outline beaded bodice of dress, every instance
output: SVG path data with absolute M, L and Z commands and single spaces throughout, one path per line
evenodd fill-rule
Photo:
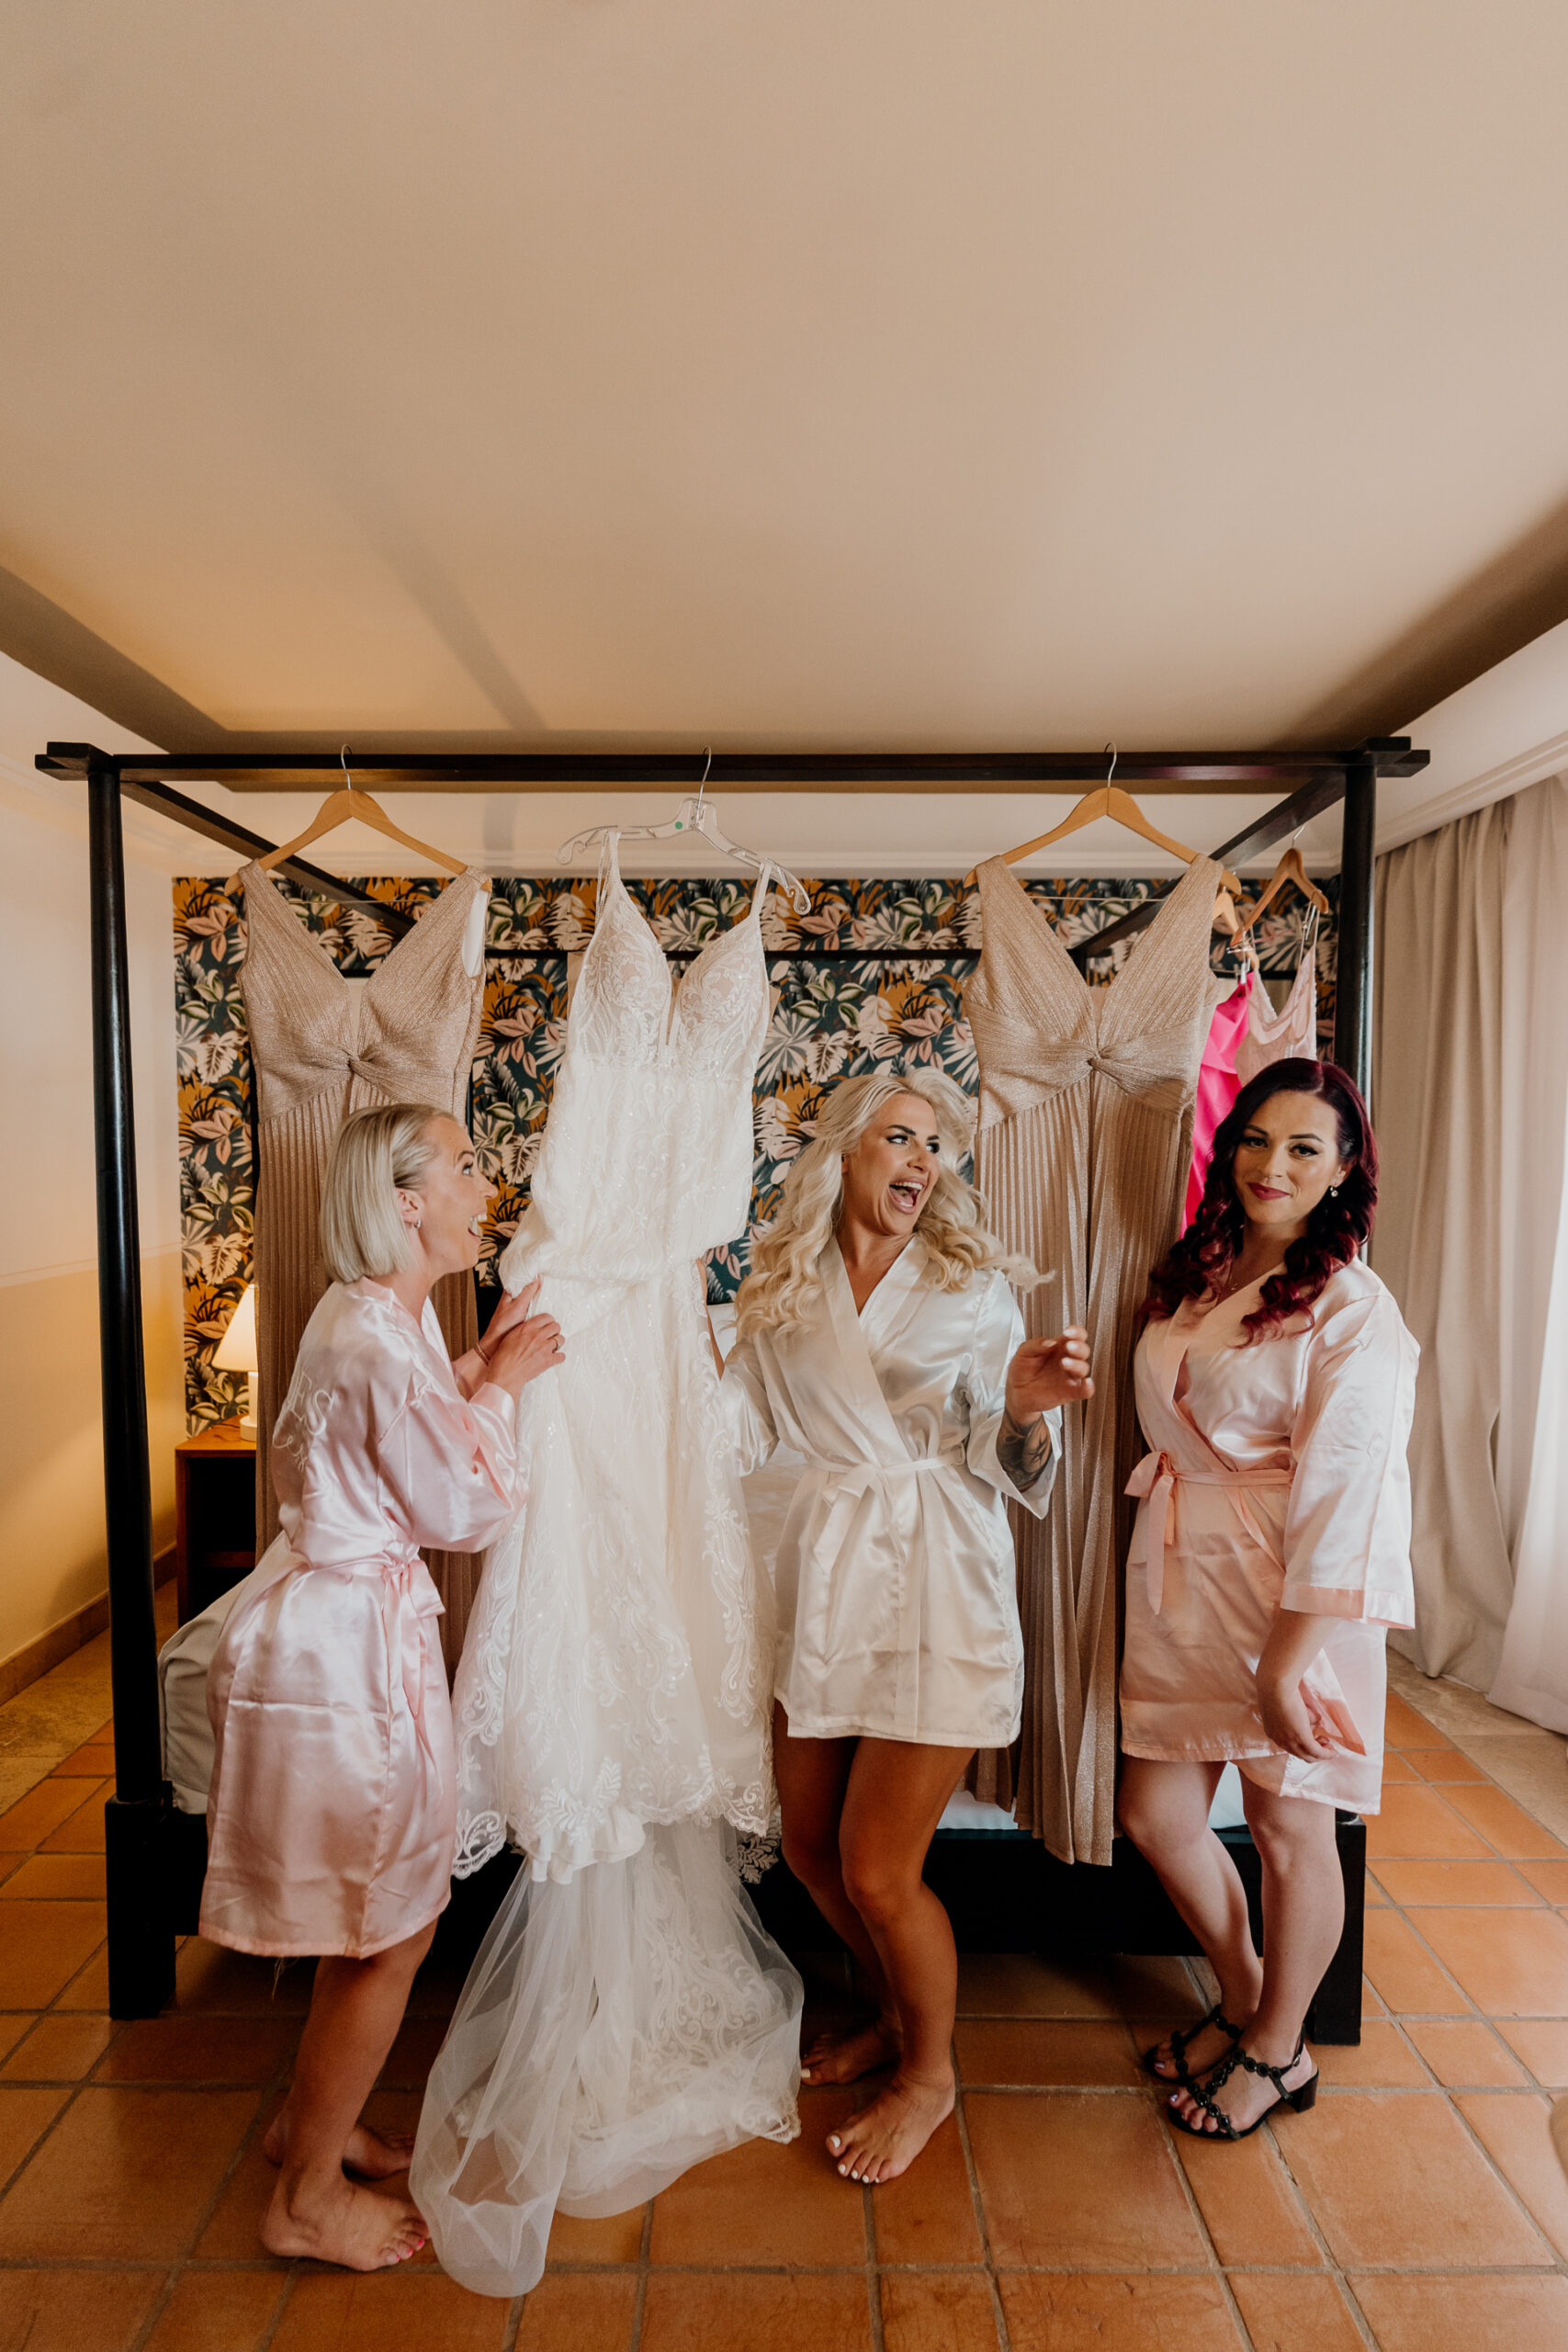
M 385 1101 L 428 1101 L 463 1118 L 482 988 L 482 967 L 466 952 L 479 899 L 489 892 L 485 877 L 473 868 L 451 883 L 361 987 L 345 980 L 320 940 L 308 933 L 265 868 L 252 862 L 236 877 L 244 884 L 247 941 L 242 978 L 264 1126 L 332 1088 L 344 1088 L 355 1080 Z
M 270 1469 L 270 1433 L 289 1384 L 301 1335 L 330 1280 L 320 1250 L 319 1204 L 333 1145 L 343 1122 L 354 1112 L 386 1102 L 424 1102 L 465 1119 L 471 1061 L 481 1021 L 487 881 L 473 868 L 451 882 L 363 983 L 347 980 L 260 864 L 243 866 L 247 941 L 241 978 L 252 1047 L 259 1113 L 254 1271 L 258 1317 L 257 1532 L 261 1549 L 276 1533 L 279 1521 Z M 466 1555 L 432 1554 L 431 1566 L 446 1608 L 441 1635 L 455 1664 L 477 1571 Z M 478 1338 L 473 1283 L 467 1274 L 442 1278 L 433 1296 L 451 1355 L 460 1356 Z
M 1191 1101 L 1197 1064 L 1219 986 L 1171 987 L 1171 956 L 1180 969 L 1205 952 L 1222 869 L 1212 860 L 1198 857 L 1160 907 L 1157 946 L 1142 942 L 1108 988 L 1089 988 L 1051 923 L 1001 859 L 989 860 L 978 869 L 986 947 L 981 962 L 964 989 L 964 1004 L 981 1066 L 979 1126 L 1016 1115 L 1095 1072 L 1157 1112 L 1178 1113 Z
M 747 917 L 705 945 L 677 986 L 665 956 L 621 880 L 613 835 L 606 847 L 596 922 L 573 996 L 566 1046 L 526 1213 L 501 1263 L 509 1289 L 541 1272 L 611 1283 L 645 1281 L 667 1267 L 682 1266 L 744 1229 L 752 1180 L 751 1079 L 770 1007 L 760 919 L 770 875 L 763 869 Z

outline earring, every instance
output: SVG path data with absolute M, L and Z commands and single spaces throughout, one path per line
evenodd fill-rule
M 417 1216 L 412 1221 L 412 1227 L 415 1231 L 419 1230 L 421 1227 L 422 1221 L 421 1217 Z
M 1337 1182 L 1329 1187 L 1329 1197 L 1337 1199 L 1339 1191 L 1339 1186 Z

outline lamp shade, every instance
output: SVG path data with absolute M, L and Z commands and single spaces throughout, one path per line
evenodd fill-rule
M 214 1367 L 227 1371 L 242 1371 L 254 1374 L 258 1368 L 255 1320 L 255 1291 L 254 1283 L 247 1285 L 213 1358 Z

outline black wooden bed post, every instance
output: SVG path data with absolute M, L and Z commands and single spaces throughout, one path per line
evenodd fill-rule
M 1353 1078 L 1364 1095 L 1370 1095 L 1371 1046 L 1374 862 L 1378 760 L 1374 748 L 1363 744 L 1347 759 L 1342 809 L 1342 849 L 1338 921 L 1334 1060 Z
M 116 1790 L 105 1807 L 110 2010 L 117 2018 L 157 2014 L 174 1990 L 175 1944 L 163 1868 L 164 1812 L 159 1715 L 147 1408 L 144 1374 L 120 785 L 117 765 L 95 760 L 88 769 L 92 992 L 104 1469 L 109 1594 Z

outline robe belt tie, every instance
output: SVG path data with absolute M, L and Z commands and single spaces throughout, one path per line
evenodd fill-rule
M 424 1721 L 424 1683 L 429 1650 L 424 1623 L 444 1613 L 444 1605 L 427 1573 L 423 1591 L 415 1588 L 415 1575 L 425 1566 L 417 1555 L 411 1558 L 400 1555 L 313 1570 L 310 1563 L 299 1557 L 296 1571 L 377 1577 L 380 1587 L 379 1600 L 386 1644 L 389 1687 L 400 1682 L 420 1744 L 433 1766 L 437 1760 Z
M 1124 1491 L 1147 1504 L 1143 1525 L 1145 1584 L 1150 1612 L 1157 1616 L 1162 1610 L 1168 1521 L 1178 1484 L 1210 1486 L 1226 1490 L 1246 1530 L 1267 1555 L 1276 1557 L 1274 1547 L 1246 1507 L 1243 1496 L 1247 1489 L 1288 1489 L 1293 1482 L 1292 1469 L 1244 1471 L 1193 1471 L 1182 1469 L 1168 1453 L 1149 1453 L 1134 1468 Z
M 875 1487 L 910 1487 L 919 1506 L 921 1475 L 948 1473 L 962 1465 L 963 1454 L 956 1453 L 933 1456 L 911 1457 L 901 1462 L 840 1464 L 816 1460 L 810 1465 L 830 1500 L 830 1509 L 818 1540 L 834 1557 L 845 1539 L 857 1504 Z
M 840 1467 L 825 1462 L 812 1464 L 838 1497 L 857 1501 L 881 1481 L 897 1481 L 924 1473 L 934 1474 L 961 1468 L 964 1458 L 960 1451 L 931 1456 L 909 1457 L 900 1462 L 860 1464 Z

